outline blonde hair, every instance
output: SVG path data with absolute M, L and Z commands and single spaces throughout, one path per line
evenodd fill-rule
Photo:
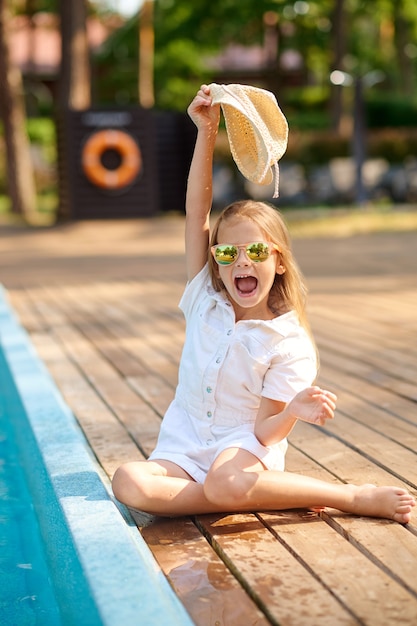
M 286 225 L 279 211 L 274 207 L 262 202 L 251 200 L 243 200 L 231 204 L 225 208 L 216 221 L 211 236 L 210 247 L 217 243 L 218 233 L 221 224 L 229 220 L 238 218 L 250 220 L 260 227 L 268 241 L 275 243 L 279 250 L 281 262 L 285 269 L 284 274 L 276 274 L 270 293 L 269 304 L 272 310 L 281 314 L 293 309 L 297 314 L 300 322 L 312 339 L 312 335 L 306 312 L 306 300 L 307 290 L 303 276 L 296 262 L 292 252 L 290 236 Z M 213 286 L 216 291 L 220 291 L 225 288 L 220 278 L 217 266 L 209 250 L 208 258 L 209 268 Z

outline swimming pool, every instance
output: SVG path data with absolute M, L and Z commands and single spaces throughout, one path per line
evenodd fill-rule
M 7 576 L 2 575 L 3 594 L 0 603 L 0 624 L 21 626 L 28 624 L 94 626 L 99 625 L 142 624 L 147 626 L 164 624 L 192 626 L 192 622 L 162 573 L 126 510 L 115 503 L 109 492 L 109 487 L 75 419 L 34 350 L 26 333 L 19 324 L 8 303 L 5 290 L 0 287 L 0 395 L 1 427 L 0 434 L 3 465 L 0 481 L 2 504 L 0 523 L 7 518 L 8 537 L 2 528 L 7 550 L 2 550 Z M 17 616 L 18 609 L 23 611 L 20 621 Z M 7 619 L 13 613 L 13 622 Z M 8 480 L 6 470 L 11 471 Z
M 0 624 L 19 625 L 40 623 L 44 626 L 58 626 L 62 624 L 47 566 L 38 524 L 23 471 L 20 465 L 19 455 L 12 428 L 5 409 L 4 395 L 0 394 L 0 578 L 2 582 L 0 588 Z M 4 357 L 0 352 L 0 371 L 4 372 Z

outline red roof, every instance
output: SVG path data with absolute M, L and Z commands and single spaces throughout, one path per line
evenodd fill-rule
M 32 73 L 44 75 L 55 75 L 59 70 L 61 55 L 61 40 L 59 26 L 59 17 L 51 13 L 36 13 L 33 18 L 31 24 L 28 16 L 23 15 L 15 16 L 12 21 L 10 30 L 12 63 L 18 65 L 23 73 Z M 120 24 L 113 20 L 108 23 L 104 23 L 96 18 L 92 17 L 87 19 L 87 34 L 91 49 L 97 49 Z

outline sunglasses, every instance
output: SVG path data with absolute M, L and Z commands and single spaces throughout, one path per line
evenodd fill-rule
M 259 241 L 245 244 L 217 244 L 211 247 L 211 252 L 215 261 L 219 265 L 225 266 L 233 264 L 238 258 L 240 249 L 244 249 L 247 256 L 251 261 L 256 263 L 266 261 L 274 250 L 278 250 L 278 247 L 272 243 Z

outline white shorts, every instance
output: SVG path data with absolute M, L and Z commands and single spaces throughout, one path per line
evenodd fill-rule
M 191 476 L 196 482 L 203 483 L 208 472 L 214 461 L 222 451 L 231 448 L 237 448 L 246 450 L 252 454 L 264 465 L 266 469 L 283 471 L 285 467 L 285 455 L 288 445 L 286 439 L 270 447 L 263 446 L 255 436 L 253 430 L 253 422 L 241 424 L 229 420 L 228 424 L 217 424 L 208 420 L 194 419 L 174 400 L 170 406 L 163 420 L 156 448 L 150 456 L 149 460 L 165 460 L 175 463 Z

